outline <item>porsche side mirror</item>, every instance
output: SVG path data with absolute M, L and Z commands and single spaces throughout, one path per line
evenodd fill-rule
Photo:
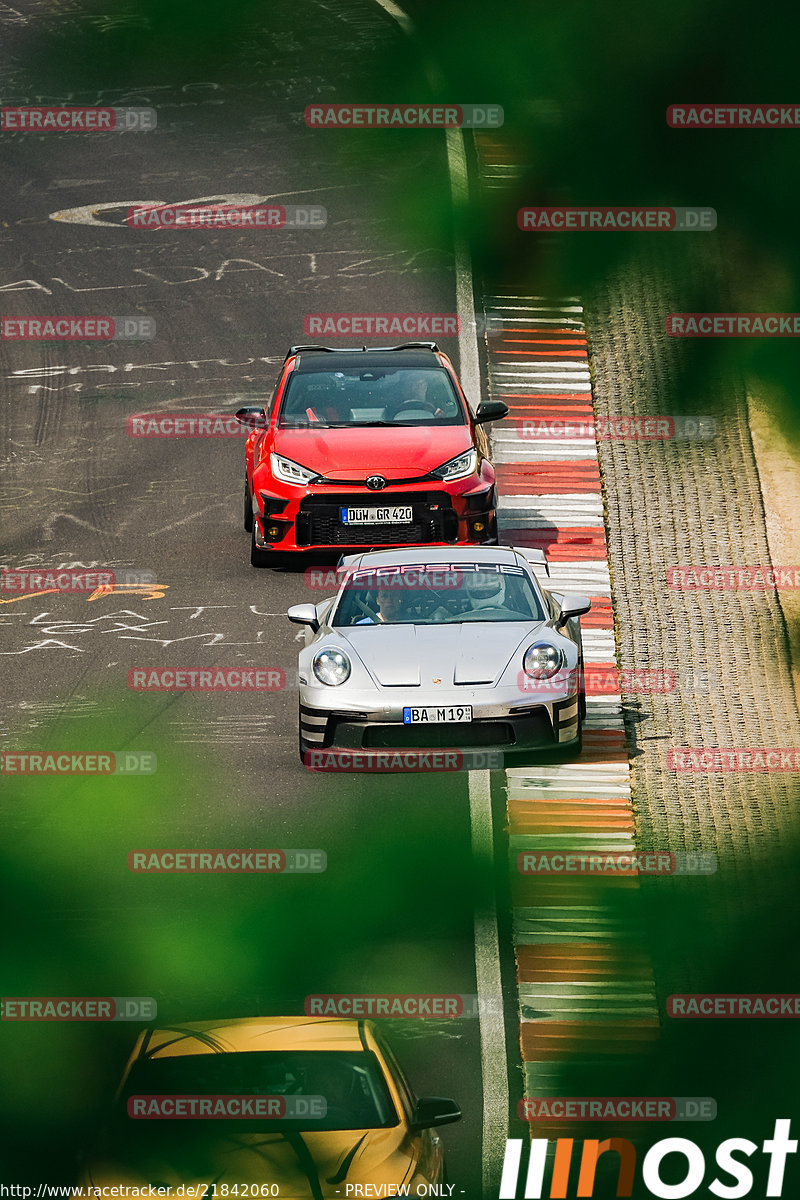
M 565 593 L 562 598 L 560 612 L 555 624 L 557 630 L 563 628 L 569 619 L 588 613 L 591 607 L 591 601 L 589 597 L 579 593 Z
M 310 627 L 314 633 L 319 630 L 319 622 L 315 605 L 311 603 L 302 603 L 289 608 L 287 612 L 288 619 L 292 622 L 301 625 Z

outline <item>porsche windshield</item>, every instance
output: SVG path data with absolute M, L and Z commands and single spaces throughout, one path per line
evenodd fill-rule
M 545 619 L 541 603 L 526 572 L 521 567 L 459 563 L 453 566 L 428 564 L 391 569 L 371 569 L 354 572 L 346 581 L 332 620 L 334 627 L 388 624 L 450 624 L 481 621 L 502 622 L 522 621 L 534 623 Z
M 444 426 L 463 425 L 467 422 L 464 408 L 454 389 L 448 373 L 442 368 L 376 367 L 371 369 L 366 365 L 342 370 L 295 372 L 291 375 L 282 399 L 278 425 L 282 428 L 318 428 L 370 426 Z
M 377 1058 L 372 1052 L 316 1051 L 249 1051 L 178 1055 L 139 1061 L 132 1068 L 119 1103 L 119 1119 L 126 1128 L 164 1126 L 167 1131 L 184 1122 L 173 1120 L 132 1120 L 129 1103 L 135 1097 L 148 1099 L 179 1096 L 204 1097 L 277 1097 L 270 1117 L 249 1116 L 204 1120 L 196 1117 L 185 1121 L 187 1127 L 206 1126 L 224 1134 L 246 1129 L 268 1130 L 285 1128 L 324 1131 L 392 1127 L 398 1120 Z

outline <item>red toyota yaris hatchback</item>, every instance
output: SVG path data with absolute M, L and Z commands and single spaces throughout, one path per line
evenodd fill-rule
M 410 545 L 495 543 L 497 539 L 495 473 L 488 457 L 488 439 L 481 425 L 504 417 L 509 409 L 501 401 L 482 403 L 472 414 L 448 357 L 433 343 L 409 343 L 396 347 L 348 350 L 296 345 L 289 352 L 268 408 L 248 407 L 237 411 L 240 421 L 253 427 L 246 443 L 244 526 L 251 535 L 251 561 L 254 566 L 268 566 L 274 553 L 344 548 Z

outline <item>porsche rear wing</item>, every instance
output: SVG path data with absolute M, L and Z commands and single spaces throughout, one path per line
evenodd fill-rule
M 516 547 L 509 547 L 533 565 L 544 566 L 547 575 L 550 576 L 549 566 L 546 554 L 543 550 L 526 547 Z

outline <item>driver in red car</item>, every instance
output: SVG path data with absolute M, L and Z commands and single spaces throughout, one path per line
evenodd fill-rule
M 435 419 L 446 415 L 444 410 L 439 406 L 436 398 L 429 394 L 430 390 L 428 378 L 424 373 L 411 372 L 405 371 L 403 375 L 400 398 L 394 402 L 387 414 L 389 420 L 402 420 L 404 410 L 411 411 L 421 409 L 432 414 Z

